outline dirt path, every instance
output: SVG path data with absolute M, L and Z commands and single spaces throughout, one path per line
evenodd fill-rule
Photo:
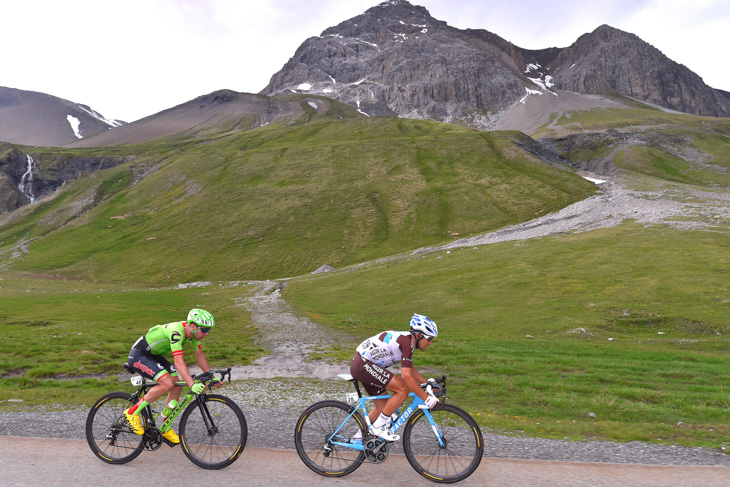
M 263 379 L 282 377 L 292 378 L 301 377 L 328 379 L 336 378 L 337 374 L 348 372 L 349 364 L 339 364 L 333 365 L 320 360 L 309 360 L 307 356 L 318 347 L 326 345 L 333 337 L 331 330 L 327 330 L 305 317 L 295 314 L 282 297 L 280 291 L 283 284 L 279 281 L 263 281 L 258 284 L 252 297 L 241 299 L 240 305 L 249 309 L 252 320 L 261 335 L 260 344 L 270 351 L 270 355 L 259 358 L 253 365 L 235 367 L 233 373 L 236 379 L 258 378 Z

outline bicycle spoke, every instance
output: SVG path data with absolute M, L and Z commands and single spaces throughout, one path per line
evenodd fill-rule
M 130 404 L 130 395 L 122 392 L 109 394 L 98 401 L 91 409 L 87 418 L 86 431 L 87 441 L 93 452 L 103 461 L 116 464 L 128 462 L 140 454 L 143 448 L 142 437 L 133 433 L 126 422 L 123 412 Z
M 335 401 L 326 401 L 308 409 L 299 420 L 295 434 L 295 445 L 300 456 L 308 467 L 319 474 L 329 476 L 339 476 L 344 475 L 356 469 L 362 463 L 364 456 L 363 451 L 332 443 L 336 442 L 345 443 L 356 442 L 358 433 L 361 439 L 363 432 L 360 425 L 363 421 L 357 419 L 353 416 L 348 418 L 349 414 L 349 407 Z
M 184 412 L 180 422 L 180 431 L 183 450 L 191 461 L 204 468 L 221 468 L 231 464 L 236 460 L 244 448 L 247 435 L 247 426 L 242 412 L 231 400 L 222 396 L 208 395 L 205 399 L 205 407 L 202 411 L 197 403 L 192 403 Z
M 471 417 L 466 412 L 448 404 L 430 412 L 442 437 L 443 445 L 440 445 L 435 433 L 425 414 L 418 415 L 413 422 L 408 424 L 404 438 L 404 450 L 411 465 L 425 477 L 440 482 L 454 482 L 467 477 L 478 467 L 483 451 L 482 437 Z

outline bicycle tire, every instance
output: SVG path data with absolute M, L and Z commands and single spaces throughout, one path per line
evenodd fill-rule
M 220 469 L 230 465 L 237 460 L 243 451 L 247 440 L 247 425 L 245 417 L 239 406 L 229 398 L 221 395 L 207 394 L 202 398 L 204 403 L 204 411 L 201 410 L 197 400 L 191 402 L 182 414 L 179 425 L 180 439 L 184 454 L 197 466 L 207 469 Z M 209 426 L 205 423 L 211 419 L 213 423 Z
M 136 458 L 144 448 L 142 441 L 143 437 L 132 432 L 127 423 L 123 412 L 132 405 L 132 395 L 124 392 L 113 392 L 102 397 L 94 403 L 87 416 L 86 425 L 86 436 L 88 444 L 95 455 L 103 461 L 112 464 L 124 464 Z M 144 417 L 142 417 L 143 425 L 144 427 Z
M 404 452 L 411 466 L 422 476 L 432 481 L 440 483 L 451 483 L 460 481 L 471 475 L 478 467 L 483 455 L 484 447 L 482 434 L 477 424 L 467 412 L 455 406 L 447 404 L 430 411 L 438 429 L 445 440 L 445 446 L 441 447 L 423 409 L 414 414 L 406 425 L 403 437 Z
M 330 444 L 329 439 L 355 408 L 347 404 L 332 400 L 315 403 L 305 410 L 297 421 L 294 436 L 296 449 L 300 457 L 306 466 L 318 474 L 328 477 L 341 477 L 353 472 L 360 466 L 365 458 L 364 451 Z M 344 440 L 353 441 L 358 430 L 361 438 L 367 438 L 366 425 L 359 412 L 355 412 L 347 421 L 338 434 Z

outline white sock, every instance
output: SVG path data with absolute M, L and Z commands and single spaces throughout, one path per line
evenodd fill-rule
M 373 425 L 374 428 L 380 428 L 385 425 L 390 418 L 390 416 L 386 416 L 381 412 L 379 416 L 376 420 Z

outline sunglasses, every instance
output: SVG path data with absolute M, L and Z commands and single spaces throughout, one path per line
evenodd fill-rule
M 211 329 L 211 327 L 204 327 L 200 326 L 198 327 L 202 332 L 208 334 Z

